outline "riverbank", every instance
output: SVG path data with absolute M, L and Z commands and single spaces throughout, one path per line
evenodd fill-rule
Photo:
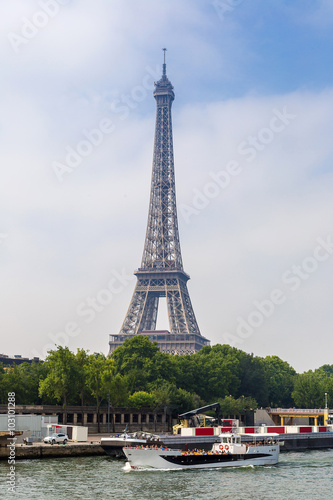
M 76 443 L 70 442 L 65 445 L 53 445 L 42 443 L 34 443 L 30 445 L 20 444 L 16 444 L 15 449 L 15 460 L 26 459 L 55 458 L 68 457 L 93 456 L 108 455 L 100 445 L 101 437 L 110 436 L 110 434 L 90 435 L 89 441 Z M 279 437 L 282 442 L 281 451 L 297 451 L 333 448 L 333 433 L 327 433 L 323 434 L 315 433 L 307 433 L 305 434 L 280 434 Z M 216 436 L 195 437 L 189 436 L 184 437 L 172 435 L 164 436 L 163 441 L 171 448 L 189 448 L 198 447 L 206 449 L 210 449 L 212 445 L 216 440 Z M 7 460 L 9 457 L 10 449 L 6 446 L 2 445 L 0 448 L 0 460 Z M 251 436 L 243 436 L 242 441 L 247 442 L 253 439 Z
M 53 445 L 41 443 L 34 443 L 30 445 L 18 444 L 15 447 L 15 460 L 48 458 L 94 456 L 105 455 L 106 453 L 101 447 L 99 441 L 92 441 L 94 442 L 74 443 L 69 443 L 57 445 L 58 444 Z M 0 460 L 7 460 L 9 457 L 9 448 L 6 446 L 0 446 Z

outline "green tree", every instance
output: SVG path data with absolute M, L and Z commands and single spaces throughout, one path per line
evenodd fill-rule
M 200 375 L 196 389 L 195 386 L 191 392 L 197 392 L 203 398 L 210 402 L 229 394 L 235 394 L 239 388 L 240 384 L 239 369 L 239 361 L 237 357 L 237 350 L 226 345 L 220 345 L 218 344 L 212 347 L 206 346 L 194 355 L 198 371 Z
M 333 365 L 331 365 L 325 364 L 314 371 L 314 372 L 320 379 L 333 378 Z
M 194 355 L 180 356 L 176 356 L 175 363 L 176 385 L 193 394 L 197 394 L 203 401 L 211 402 L 228 394 L 236 392 L 239 388 L 240 384 L 239 367 L 239 361 L 237 355 L 237 349 L 224 345 L 217 345 L 212 347 L 206 346 Z
M 264 358 L 264 364 L 265 378 L 267 382 L 268 390 L 268 399 L 270 407 L 289 407 L 295 405 L 291 394 L 294 387 L 296 372 L 287 362 L 283 361 L 277 356 L 268 356 Z
M 46 376 L 46 370 L 42 363 L 38 362 L 38 363 L 32 362 L 34 363 L 21 363 L 21 364 L 8 367 L 3 371 L 2 382 L 5 395 L 10 391 L 15 392 L 16 400 L 16 404 L 39 404 L 42 402 L 39 396 L 38 390 L 40 381 Z
M 84 412 L 83 408 L 85 403 L 85 401 L 89 394 L 87 384 L 87 367 L 89 360 L 88 356 L 88 352 L 83 349 L 78 349 L 75 358 L 77 374 L 77 383 L 78 397 L 79 395 L 81 405 L 82 421 L 83 423 L 83 416 Z
M 95 353 L 88 356 L 88 363 L 85 365 L 87 386 L 95 399 L 96 407 L 97 418 L 98 434 L 100 431 L 100 411 L 101 401 L 104 395 L 105 397 L 105 392 L 103 384 L 103 375 L 106 369 L 106 358 L 103 354 L 99 353 Z
M 126 339 L 123 344 L 114 351 L 111 356 L 114 362 L 116 372 L 117 372 L 126 377 L 130 392 L 145 390 L 149 381 L 149 372 L 153 364 L 153 360 L 155 356 L 159 351 L 156 342 L 152 343 L 146 336 L 138 335 L 130 339 Z
M 246 397 L 242 396 L 236 399 L 230 395 L 219 401 L 221 406 L 221 415 L 224 417 L 228 417 L 231 415 L 240 415 L 245 412 L 253 410 L 257 408 L 257 404 L 256 400 L 250 397 Z
M 77 366 L 75 355 L 70 351 L 68 347 L 57 346 L 57 350 L 50 350 L 45 362 L 47 373 L 46 379 L 40 380 L 39 387 L 39 396 L 53 401 L 62 402 L 64 409 L 66 409 L 68 403 L 75 401 L 77 399 L 78 389 L 79 372 Z
M 115 371 L 126 377 L 129 390 L 132 393 L 139 391 L 147 391 L 148 387 L 151 382 L 173 381 L 175 379 L 174 370 L 174 358 L 171 354 L 162 353 L 159 349 L 156 342 L 151 342 L 146 336 L 138 335 L 129 340 L 128 339 L 118 348 L 114 351 L 111 357 L 114 361 Z
M 110 401 L 111 406 L 115 407 L 124 406 L 128 404 L 129 391 L 128 390 L 128 383 L 126 378 L 118 373 L 116 373 L 113 377 L 108 383 L 106 381 L 105 389 L 105 393 L 109 395 Z
M 173 417 L 177 417 L 179 413 L 180 414 L 184 413 L 196 407 L 200 407 L 203 403 L 197 394 L 191 393 L 182 388 L 175 388 L 171 395 L 170 409 Z
M 198 396 L 189 392 L 182 388 L 178 388 L 175 384 L 166 381 L 157 385 L 156 384 L 152 392 L 155 399 L 155 412 L 163 410 L 165 414 L 171 414 L 175 417 L 184 412 L 194 408 L 196 402 L 198 402 Z
M 325 391 L 323 383 L 321 379 L 314 373 L 310 369 L 310 371 L 300 374 L 296 378 L 294 388 L 292 395 L 296 405 L 301 408 L 317 408 L 322 406 L 323 396 Z
M 325 405 L 325 392 L 327 395 L 327 401 L 328 407 L 333 406 L 333 365 L 325 364 L 314 371 L 315 375 L 320 379 L 321 383 L 321 388 L 323 401 L 321 405 L 323 408 Z
M 8 400 L 7 398 L 8 396 L 8 392 L 12 392 L 8 390 L 8 387 L 5 382 L 5 371 L 3 365 L 4 364 L 0 362 L 0 404 L 7 404 Z
M 116 373 L 114 360 L 111 358 L 106 358 L 105 368 L 102 374 L 102 389 L 103 394 L 108 402 L 112 415 L 111 419 L 113 432 L 115 432 L 114 417 L 115 408 L 121 406 L 126 406 L 128 402 L 129 393 L 128 386 L 128 382 L 125 376 L 121 375 L 120 373 Z
M 175 358 L 175 369 L 176 383 L 177 387 L 181 387 L 191 393 L 196 392 L 201 395 L 202 391 L 199 390 L 204 384 L 204 375 L 202 372 L 202 367 L 199 367 L 198 364 L 197 359 L 195 355 L 180 355 Z M 207 399 L 204 397 L 205 401 Z
M 128 401 L 128 406 L 136 409 L 149 408 L 153 408 L 155 405 L 155 398 L 153 394 L 143 391 L 138 391 L 129 396 Z
M 152 342 L 145 336 L 141 335 L 137 335 L 130 339 L 126 339 L 123 344 L 112 353 L 112 358 L 114 361 L 116 371 L 124 375 L 131 371 L 135 370 L 139 371 L 143 369 L 147 360 L 154 358 L 156 354 L 160 352 L 156 342 Z
M 269 399 L 269 392 L 268 381 L 266 377 L 264 360 L 262 358 L 253 356 L 253 354 L 248 354 L 239 350 L 238 355 L 240 372 L 240 387 L 236 394 L 237 398 L 242 395 L 255 399 L 259 406 L 267 406 Z

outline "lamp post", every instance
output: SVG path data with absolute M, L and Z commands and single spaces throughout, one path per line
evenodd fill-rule
M 242 397 L 242 409 L 243 417 L 244 425 L 246 425 L 246 414 L 244 406 L 244 395 L 240 396 Z
M 167 407 L 168 406 L 164 405 L 164 434 L 166 431 L 166 421 Z
M 108 416 L 107 420 L 108 428 L 108 435 L 110 432 L 110 392 L 108 392 L 108 413 L 107 418 Z
M 325 392 L 325 409 L 327 409 L 327 392 Z

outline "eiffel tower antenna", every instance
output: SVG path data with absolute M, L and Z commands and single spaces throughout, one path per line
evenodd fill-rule
M 166 76 L 166 63 L 165 61 L 166 57 L 166 53 L 167 49 L 165 48 L 162 49 L 164 53 L 163 56 L 163 76 Z
M 156 121 L 150 199 L 146 235 L 141 266 L 135 273 L 137 281 L 133 295 L 125 318 L 119 334 L 110 336 L 110 353 L 122 344 L 124 340 L 139 334 L 147 335 L 151 340 L 157 341 L 161 351 L 177 354 L 190 354 L 196 352 L 209 342 L 200 332 L 192 306 L 187 286 L 189 275 L 184 272 L 179 237 L 176 202 L 171 107 L 175 97 L 173 87 L 166 75 L 165 53 L 167 49 L 163 47 L 163 73 L 161 79 L 155 83 L 154 97 L 156 101 Z M 159 301 L 160 297 L 166 297 L 170 331 L 156 331 L 156 325 Z

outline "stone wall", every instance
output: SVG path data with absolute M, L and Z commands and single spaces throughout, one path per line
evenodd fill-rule
M 100 433 L 122 432 L 126 426 L 128 432 L 140 430 L 153 433 L 170 432 L 172 429 L 172 420 L 170 415 L 165 416 L 163 411 L 154 411 L 148 408 L 140 410 L 125 408 L 115 408 L 108 411 L 108 407 L 101 407 L 99 413 Z M 98 416 L 96 411 L 96 407 L 90 406 L 68 406 L 65 411 L 62 406 L 54 405 L 16 405 L 15 410 L 16 414 L 51 415 L 58 415 L 58 423 L 62 424 L 83 426 L 87 427 L 90 434 L 98 432 Z M 0 405 L 0 414 L 7 414 L 7 405 Z

